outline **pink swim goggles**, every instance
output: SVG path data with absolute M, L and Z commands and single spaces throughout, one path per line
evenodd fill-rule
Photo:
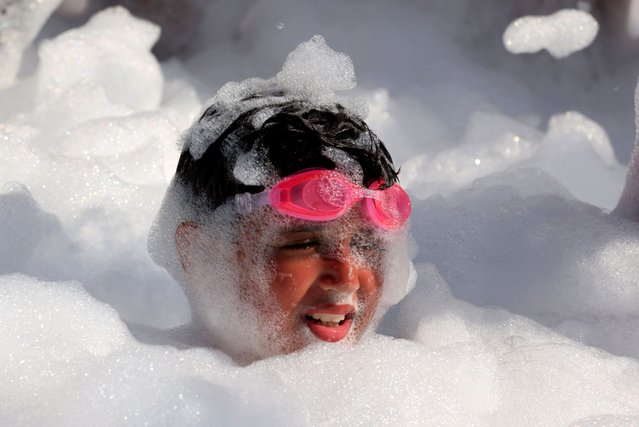
M 364 188 L 353 183 L 345 176 L 337 171 L 322 169 L 315 169 L 298 173 L 282 179 L 271 189 L 256 194 L 244 193 L 235 196 L 236 206 L 239 212 L 245 214 L 257 207 L 268 205 L 272 206 L 281 214 L 311 221 L 330 221 L 340 217 L 350 209 L 354 204 L 363 199 L 361 207 L 365 217 L 378 227 L 387 230 L 399 229 L 409 218 L 411 210 L 410 198 L 398 183 L 383 190 L 377 190 L 381 183 L 377 182 L 369 188 Z

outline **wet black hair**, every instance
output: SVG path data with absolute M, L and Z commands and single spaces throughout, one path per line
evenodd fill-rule
M 326 155 L 326 149 L 331 147 L 342 151 L 359 164 L 363 173 L 363 185 L 367 187 L 374 182 L 381 181 L 383 189 L 398 182 L 398 173 L 394 168 L 391 156 L 382 142 L 368 127 L 364 121 L 340 105 L 335 105 L 334 109 L 319 107 L 303 101 L 288 100 L 278 103 L 273 103 L 254 108 L 242 113 L 213 141 L 205 141 L 208 146 L 202 157 L 195 159 L 189 149 L 191 134 L 186 134 L 183 149 L 177 167 L 176 178 L 196 195 L 203 196 L 209 207 L 213 210 L 237 193 L 257 193 L 264 190 L 264 186 L 243 184 L 234 176 L 233 172 L 238 156 L 253 150 L 271 163 L 279 177 L 284 177 L 309 168 L 335 169 L 338 165 Z M 212 123 L 226 112 L 215 103 L 205 111 L 193 127 L 200 138 L 206 138 L 207 123 Z M 268 118 L 256 127 L 257 117 L 261 114 L 270 114 Z

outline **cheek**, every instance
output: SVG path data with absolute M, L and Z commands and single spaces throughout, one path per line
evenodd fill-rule
M 296 307 L 308 292 L 317 278 L 319 271 L 314 260 L 306 260 L 302 261 L 296 260 L 279 260 L 275 259 L 273 263 L 274 276 L 271 282 L 271 290 L 277 299 L 282 309 L 286 311 L 291 311 Z
M 368 299 L 374 299 L 381 294 L 382 282 L 379 277 L 381 277 L 370 269 L 366 268 L 359 270 L 359 281 L 360 287 L 359 292 L 361 297 Z
M 367 325 L 377 309 L 378 304 L 381 297 L 382 286 L 382 282 L 379 278 L 379 276 L 369 269 L 360 270 L 359 279 L 360 287 L 358 291 L 358 298 L 366 307 L 363 316 Z

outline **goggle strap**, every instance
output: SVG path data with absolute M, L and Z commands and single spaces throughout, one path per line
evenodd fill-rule
M 253 211 L 253 210 L 269 204 L 268 195 L 271 190 L 266 190 L 260 193 L 252 194 L 247 192 L 245 193 L 240 193 L 235 195 L 235 205 L 236 209 L 240 214 L 245 215 Z
M 364 188 L 359 188 L 354 192 L 356 193 L 358 197 L 363 198 L 369 199 L 382 200 L 383 196 L 383 192 L 379 190 L 375 190 Z

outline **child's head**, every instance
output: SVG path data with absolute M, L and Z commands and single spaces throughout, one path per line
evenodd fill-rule
M 388 151 L 363 120 L 339 105 L 321 106 L 287 96 L 279 91 L 251 95 L 232 105 L 212 104 L 187 133 L 176 173 L 151 236 L 150 247 L 154 259 L 166 267 L 181 284 L 191 304 L 194 319 L 211 343 L 242 362 L 296 350 L 316 341 L 355 342 L 369 327 L 380 307 L 397 301 L 397 294 L 383 300 L 388 276 L 407 275 L 409 263 L 405 253 L 405 223 L 411 203 L 397 184 L 397 175 Z M 400 293 L 402 297 L 406 287 L 404 276 Z M 346 204 L 345 195 L 353 196 Z
M 242 112 L 220 135 L 208 135 L 211 125 L 229 112 L 216 105 L 209 107 L 191 129 L 187 136 L 175 176 L 203 203 L 214 209 L 237 194 L 260 192 L 280 179 L 300 171 L 312 168 L 342 169 L 366 187 L 381 179 L 385 187 L 393 185 L 398 180 L 390 155 L 383 144 L 362 120 L 338 105 L 331 110 L 299 101 L 276 96 L 254 95 L 243 101 L 250 105 L 250 101 L 259 98 L 273 101 Z M 186 147 L 191 147 L 191 138 L 196 139 L 198 145 L 205 144 L 208 148 L 197 160 Z

